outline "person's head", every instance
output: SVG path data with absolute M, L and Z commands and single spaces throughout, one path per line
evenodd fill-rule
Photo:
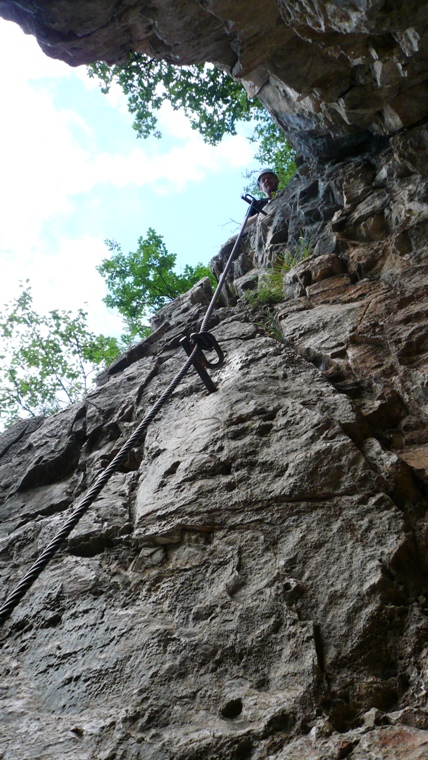
M 261 170 L 258 176 L 257 181 L 259 188 L 268 198 L 272 198 L 276 192 L 278 188 L 279 183 L 279 179 L 275 172 L 272 169 L 266 168 Z

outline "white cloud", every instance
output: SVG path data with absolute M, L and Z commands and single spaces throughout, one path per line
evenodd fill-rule
M 4 77 L 2 85 L 13 76 L 13 81 L 21 81 L 36 80 L 43 77 L 58 78 L 69 77 L 72 73 L 72 69 L 62 61 L 51 58 L 43 54 L 35 38 L 31 35 L 25 35 L 17 24 L 0 19 L 0 37 L 1 41 L 0 52 L 3 73 L 7 71 L 8 77 Z M 25 55 L 20 54 L 21 50 L 25 50 Z
M 101 205 L 107 188 L 146 188 L 159 195 L 171 195 L 228 169 L 247 166 L 251 160 L 251 147 L 243 136 L 227 137 L 215 148 L 205 144 L 183 115 L 166 103 L 159 114 L 160 128 L 169 141 L 136 141 L 130 128 L 132 119 L 128 114 L 124 123 L 124 133 L 130 136 L 110 154 L 98 139 L 104 128 L 80 114 L 77 103 L 59 108 L 54 101 L 59 85 L 64 89 L 77 80 L 93 93 L 95 111 L 98 97 L 104 99 L 115 113 L 127 113 L 126 100 L 117 85 L 107 97 L 95 91 L 99 88 L 97 81 L 89 79 L 85 67 L 73 69 L 44 55 L 33 38 L 23 34 L 16 25 L 0 20 L 0 66 L 6 74 L 0 86 L 2 117 L 0 124 L 0 203 L 2 222 L 0 226 L 0 303 L 5 303 L 17 294 L 19 280 L 30 279 L 38 309 L 69 308 L 87 301 L 90 305 L 92 329 L 118 334 L 118 319 L 107 313 L 101 302 L 105 293 L 103 281 L 94 268 L 107 253 L 102 239 L 80 234 L 78 239 L 55 237 L 62 222 L 76 213 L 78 195 L 92 192 L 95 207 L 97 192 Z
M 103 278 L 95 269 L 108 254 L 106 247 L 97 237 L 85 236 L 74 240 L 62 240 L 56 254 L 49 262 L 49 266 L 42 272 L 35 267 L 30 279 L 34 293 L 34 304 L 40 310 L 48 310 L 58 308 L 75 311 L 76 307 L 76 292 L 79 296 L 79 305 L 88 312 L 90 327 L 96 332 L 118 335 L 122 329 L 121 320 L 116 314 L 107 310 L 101 302 L 107 291 Z
M 77 168 L 88 159 L 86 151 L 77 144 L 72 134 L 73 126 L 83 123 L 71 110 L 56 111 L 50 92 L 40 87 L 35 88 L 29 80 L 17 82 L 11 75 L 1 90 L 3 116 L 0 128 L 0 163 L 2 167 L 2 179 L 0 185 L 0 206 L 2 210 L 2 223 L 0 231 L 0 248 L 10 250 L 28 246 L 40 232 L 44 222 L 55 215 L 68 213 L 71 209 L 69 198 L 77 184 L 71 181 Z
M 181 146 L 175 146 L 167 152 L 158 151 L 154 154 L 140 148 L 135 148 L 126 155 L 114 154 L 116 155 L 99 154 L 82 169 L 83 173 L 80 179 L 80 186 L 84 185 L 89 189 L 99 183 L 111 183 L 116 186 L 123 187 L 129 184 L 140 186 L 152 185 L 154 193 L 161 187 L 164 192 L 174 193 L 182 189 L 188 182 L 199 182 L 210 172 L 214 173 L 226 168 L 246 166 L 251 159 L 251 149 L 244 137 L 226 137 L 220 145 L 215 147 L 205 144 L 201 137 L 192 132 L 191 138 Z
M 199 182 L 210 172 L 219 172 L 222 168 L 246 166 L 251 157 L 250 147 L 243 137 L 228 137 L 216 148 L 206 145 L 200 136 L 194 132 L 183 115 L 165 104 L 160 113 L 160 123 L 163 134 L 181 139 L 182 144 L 166 151 L 161 142 L 155 146 L 140 142 L 120 153 L 108 154 L 95 149 L 90 153 L 79 137 L 92 131 L 83 118 L 70 109 L 57 110 L 46 77 L 70 77 L 76 73 L 63 63 L 49 59 L 40 52 L 34 39 L 25 39 L 25 57 L 15 48 L 14 60 L 21 62 L 17 69 L 9 67 L 9 74 L 1 93 L 4 114 L 1 127 L 0 159 L 3 179 L 0 188 L 0 200 L 4 222 L 0 234 L 0 247 L 7 250 L 15 246 L 28 246 L 51 217 L 71 213 L 74 195 L 91 191 L 103 183 L 123 188 L 129 185 L 140 187 L 149 185 L 162 195 L 179 191 L 189 182 Z M 24 36 L 11 24 L 1 24 L 2 40 L 9 43 L 2 48 L 0 63 L 5 71 L 7 57 Z M 123 107 L 124 96 L 114 91 L 112 102 L 120 100 Z M 86 83 L 92 81 L 80 70 L 78 76 Z M 29 42 L 30 60 L 23 66 Z
M 5 304 L 16 298 L 19 292 L 19 281 L 30 280 L 34 306 L 40 313 L 56 309 L 76 311 L 79 306 L 88 311 L 88 324 L 93 331 L 111 335 L 119 335 L 122 329 L 122 324 L 118 314 L 106 309 L 102 302 L 107 290 L 103 279 L 95 269 L 108 254 L 106 247 L 100 239 L 88 235 L 80 238 L 61 240 L 54 256 L 46 257 L 43 251 L 35 247 L 29 254 L 18 257 L 7 256 L 3 261 L 3 268 L 7 270 L 9 277 L 0 279 L 0 303 Z
M 181 144 L 166 151 L 161 142 L 154 152 L 143 143 L 127 148 L 125 153 L 108 154 L 95 149 L 92 153 L 85 146 L 85 140 L 79 142 L 78 137 L 91 136 L 91 130 L 87 123 L 70 109 L 57 110 L 48 89 L 35 88 L 28 82 L 21 82 L 19 93 L 13 86 L 1 97 L 8 118 L 4 118 L 1 127 L 0 159 L 3 180 L 0 186 L 0 200 L 3 222 L 0 232 L 0 248 L 4 250 L 27 247 L 40 233 L 44 224 L 53 217 L 71 213 L 74 195 L 91 191 L 99 185 L 111 185 L 122 188 L 130 184 L 138 187 L 151 186 L 153 191 L 163 195 L 180 191 L 190 182 L 199 182 L 210 172 L 216 173 L 229 167 L 246 166 L 251 159 L 251 148 L 243 136 L 228 137 L 217 147 L 208 146 L 193 130 L 183 127 L 183 115 L 172 112 L 166 122 L 165 133 L 186 137 Z

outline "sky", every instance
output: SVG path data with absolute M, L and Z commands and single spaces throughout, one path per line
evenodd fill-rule
M 236 232 L 248 208 L 241 197 L 245 183 L 244 170 L 257 168 L 252 158 L 255 149 L 246 138 L 250 131 L 246 124 L 237 136 L 226 136 L 217 148 L 206 145 L 181 113 L 174 112 L 166 101 L 160 113 L 161 138 L 138 139 L 133 129 L 125 98 L 118 87 L 107 96 L 102 94 L 97 81 L 88 77 L 85 67 L 72 68 L 43 54 L 34 37 L 24 34 L 16 24 L 0 19 L 0 107 L 0 308 L 18 295 L 20 282 L 30 280 L 35 307 L 41 312 L 57 309 L 87 309 L 89 327 L 95 332 L 118 336 L 122 328 L 120 317 L 101 303 L 107 291 L 96 267 L 108 254 L 105 239 L 117 240 L 125 252 L 136 250 L 138 239 L 151 227 L 162 236 L 169 252 L 177 254 L 177 268 L 179 272 L 187 264 L 208 263 L 227 239 Z

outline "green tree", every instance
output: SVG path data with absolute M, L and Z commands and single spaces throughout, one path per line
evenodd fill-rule
M 250 101 L 241 85 L 226 73 L 209 64 L 202 64 L 177 67 L 166 62 L 150 58 L 140 53 L 132 53 L 126 66 L 114 65 L 110 66 L 103 62 L 92 63 L 88 68 L 89 76 L 99 78 L 103 92 L 108 93 L 113 83 L 118 84 L 128 99 L 128 108 L 134 119 L 134 127 L 139 137 L 145 138 L 151 135 L 160 137 L 156 113 L 161 107 L 166 97 L 174 110 L 183 110 L 194 129 L 198 131 L 209 144 L 217 145 L 225 134 L 236 134 L 236 124 L 240 121 L 249 121 L 260 108 L 258 101 Z
M 96 268 L 105 280 L 109 293 L 103 300 L 108 307 L 118 309 L 125 323 L 125 333 L 122 337 L 127 344 L 139 337 L 146 337 L 150 332 L 150 328 L 147 324 L 148 317 L 164 305 L 186 291 L 204 276 L 211 276 L 208 268 L 199 263 L 195 266 L 186 265 L 182 273 L 177 273 L 174 268 L 176 263 L 176 254 L 168 252 L 161 236 L 153 229 L 149 227 L 146 237 L 139 237 L 137 251 L 124 254 L 119 243 L 109 240 L 105 242 L 112 256 L 106 259 Z
M 203 64 L 177 67 L 165 62 L 156 60 L 139 53 L 132 53 L 126 66 L 109 66 L 101 61 L 89 66 L 89 75 L 100 80 L 102 91 L 106 94 L 114 83 L 119 85 L 128 99 L 128 108 L 134 119 L 134 127 L 139 137 L 160 136 L 156 114 L 161 107 L 166 96 L 174 110 L 182 109 L 193 126 L 209 144 L 217 145 L 225 134 L 235 134 L 238 122 L 254 122 L 254 130 L 250 140 L 257 147 L 255 158 L 263 165 L 271 166 L 278 173 L 281 188 L 287 183 L 295 171 L 294 152 L 288 143 L 284 134 L 271 118 L 257 98 L 250 100 L 241 84 L 211 64 Z
M 4 306 L 0 313 L 0 422 L 7 426 L 20 417 L 52 414 L 68 404 L 78 401 L 87 391 L 91 375 L 97 369 L 111 362 L 120 351 L 120 346 L 114 338 L 93 334 L 87 328 L 87 313 L 81 308 L 74 317 L 70 311 L 54 310 L 46 314 L 40 314 L 34 309 L 30 286 L 27 280 L 25 285 L 21 284 L 21 292 L 17 298 Z

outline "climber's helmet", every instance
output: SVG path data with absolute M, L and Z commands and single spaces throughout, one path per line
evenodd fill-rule
M 260 189 L 264 192 L 266 196 L 270 198 L 274 195 L 278 188 L 279 183 L 279 179 L 276 173 L 272 169 L 268 168 L 263 168 L 259 173 L 257 179 L 257 183 Z

